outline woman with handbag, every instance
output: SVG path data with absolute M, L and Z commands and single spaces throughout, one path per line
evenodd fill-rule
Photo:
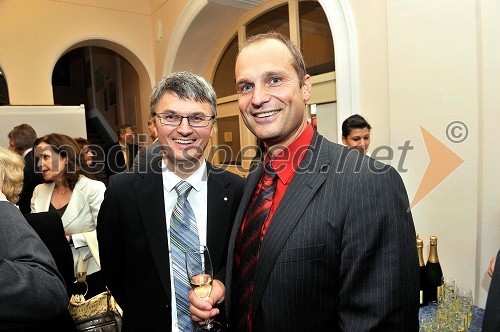
M 86 273 L 85 283 L 81 282 L 67 286 L 73 288 L 71 294 L 85 294 L 85 298 L 88 299 L 106 290 L 100 267 L 98 247 L 96 234 L 97 216 L 104 196 L 105 186 L 102 182 L 91 179 L 85 176 L 81 166 L 81 149 L 74 139 L 66 135 L 53 133 L 39 138 L 35 141 L 35 155 L 38 160 L 38 167 L 47 183 L 38 185 L 34 190 L 31 202 L 31 212 L 54 211 L 61 216 L 67 240 L 71 247 L 75 272 L 75 277 L 80 273 Z

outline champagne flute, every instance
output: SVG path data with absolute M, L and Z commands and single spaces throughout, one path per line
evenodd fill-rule
M 207 301 L 212 289 L 213 269 L 209 252 L 207 246 L 200 246 L 198 247 L 190 248 L 185 252 L 186 264 L 186 269 L 189 281 L 194 292 L 201 300 Z M 216 332 L 221 330 L 221 324 L 213 319 L 206 319 L 205 324 L 199 327 L 196 331 L 212 331 Z

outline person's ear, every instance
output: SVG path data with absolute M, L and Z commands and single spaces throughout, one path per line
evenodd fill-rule
M 304 103 L 307 103 L 311 96 L 312 84 L 310 75 L 306 74 L 304 77 L 303 85 L 302 88 L 302 92 Z
M 213 136 L 213 135 L 215 124 L 216 119 L 214 119 L 211 125 L 211 127 L 209 137 L 212 138 Z

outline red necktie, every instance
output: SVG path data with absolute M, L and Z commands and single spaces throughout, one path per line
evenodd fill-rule
M 259 256 L 260 247 L 262 239 L 262 229 L 270 211 L 276 186 L 276 181 L 277 175 L 269 162 L 264 167 L 264 173 L 261 179 L 261 188 L 249 205 L 239 243 L 239 260 L 237 266 L 239 277 L 236 286 L 239 301 L 238 316 L 238 331 L 251 331 L 252 327 L 251 314 L 252 308 L 251 304 L 252 298 L 255 269 Z

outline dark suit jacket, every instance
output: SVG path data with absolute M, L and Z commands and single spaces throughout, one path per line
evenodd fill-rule
M 106 173 L 108 177 L 115 174 L 125 172 L 126 170 L 125 161 L 121 147 L 119 143 L 120 142 L 116 142 L 107 148 L 106 155 Z M 128 144 L 129 164 L 129 168 L 132 169 L 134 159 L 139 149 L 138 145 L 132 144 Z
M 33 192 L 35 187 L 39 184 L 43 182 L 43 178 L 41 173 L 35 173 L 36 165 L 34 159 L 34 154 L 32 149 L 24 158 L 25 162 L 24 173 L 23 188 L 19 198 L 18 204 L 19 208 L 23 214 L 30 213 L 30 204 Z
M 71 297 L 71 288 L 75 280 L 74 273 L 74 267 L 73 258 L 70 246 L 65 236 L 63 225 L 60 216 L 55 212 L 41 212 L 26 214 L 24 216 L 33 229 L 35 230 L 49 250 L 53 257 L 59 271 L 63 277 L 68 291 L 68 296 Z
M 490 286 L 488 293 L 487 301 L 484 315 L 482 331 L 485 332 L 496 332 L 500 331 L 500 265 L 500 250 L 497 255 L 496 261 L 495 268 Z
M 405 189 L 399 174 L 393 169 L 359 153 L 328 141 L 315 133 L 312 143 L 273 217 L 262 244 L 255 274 L 252 303 L 253 331 L 418 331 L 419 289 L 419 275 L 414 226 Z M 238 294 L 232 290 L 237 276 L 233 267 L 235 243 L 247 208 L 262 172 L 261 165 L 248 178 L 245 191 L 234 224 L 228 250 L 226 282 L 226 308 L 230 321 L 234 322 L 238 305 Z
M 68 298 L 63 280 L 49 251 L 40 238 L 15 206 L 5 201 L 0 201 L 0 331 L 46 331 L 63 332 L 72 331 L 72 321 L 67 319 L 69 314 L 67 310 Z
M 169 257 L 161 166 L 161 157 L 157 156 L 152 162 L 148 172 L 124 173 L 111 177 L 99 214 L 97 230 L 102 271 L 108 287 L 124 311 L 123 323 L 125 331 L 171 331 L 171 299 Z M 232 225 L 243 190 L 243 178 L 207 164 L 209 173 L 208 180 L 207 244 L 210 249 L 215 272 L 224 268 L 227 255 L 227 245 Z M 206 207 L 192 207 L 197 209 Z

